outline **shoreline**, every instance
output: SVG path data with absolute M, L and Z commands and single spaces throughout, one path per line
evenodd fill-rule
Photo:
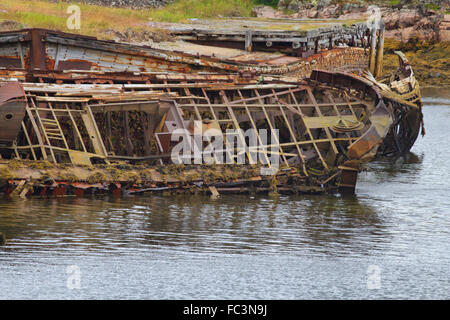
M 253 12 L 257 17 L 266 18 L 326 19 L 335 19 L 339 20 L 358 19 L 367 20 L 374 15 L 383 19 L 386 25 L 384 68 L 386 74 L 395 70 L 397 66 L 393 51 L 401 51 L 406 55 L 414 69 L 416 77 L 421 85 L 436 85 L 442 87 L 450 86 L 450 67 L 449 63 L 450 51 L 450 13 L 448 1 L 432 1 L 423 1 L 419 4 L 408 1 L 352 1 L 321 0 L 315 1 L 280 0 L 277 8 L 266 6 L 257 6 L 253 8 Z

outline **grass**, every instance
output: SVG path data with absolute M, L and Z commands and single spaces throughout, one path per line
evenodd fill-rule
M 77 3 L 81 10 L 81 30 L 70 30 L 67 28 L 66 21 L 69 16 L 66 12 L 67 8 L 70 4 L 61 2 L 55 3 L 43 0 L 29 1 L 31 0 L 2 0 L 0 3 L 0 20 L 10 20 L 18 22 L 23 26 L 32 28 L 37 27 L 96 36 L 103 31 L 109 29 L 113 29 L 119 31 L 123 31 L 130 27 L 136 27 L 143 26 L 151 17 L 151 10 L 135 10 L 119 8 L 112 8 L 100 6 Z
M 116 8 L 76 3 L 81 8 L 81 30 L 71 30 L 67 28 L 66 20 L 69 16 L 66 11 L 71 2 L 52 2 L 44 0 L 0 0 L 0 21 L 10 20 L 19 23 L 21 27 L 37 27 L 95 36 L 102 38 L 108 37 L 104 32 L 110 29 L 122 32 L 129 28 L 136 29 L 145 28 L 145 24 L 151 21 L 176 22 L 186 22 L 192 18 L 206 18 L 236 16 L 249 17 L 255 0 L 178 0 L 164 8 L 138 10 L 125 8 Z
M 263 5 L 270 6 L 277 9 L 279 0 L 254 0 L 253 2 L 257 5 Z
M 230 17 L 234 16 L 249 17 L 251 14 L 251 10 L 254 4 L 252 0 L 217 0 L 213 1 L 209 0 L 185 0 L 181 1 L 177 1 L 163 8 L 150 10 L 152 19 L 155 21 L 178 22 L 185 22 L 189 19 L 196 18 Z
M 137 10 L 124 8 L 116 8 L 76 3 L 80 8 L 81 14 L 81 30 L 71 30 L 67 28 L 66 22 L 69 15 L 66 11 L 71 2 L 51 2 L 47 0 L 0 0 L 0 21 L 5 20 L 14 21 L 18 23 L 14 28 L 26 27 L 31 28 L 36 27 L 94 36 L 103 39 L 111 39 L 115 35 L 107 30 L 123 32 L 129 28 L 139 32 L 150 28 L 145 25 L 150 21 L 165 22 L 187 22 L 193 18 L 213 18 L 238 16 L 243 17 L 250 17 L 252 13 L 252 6 L 263 4 L 273 5 L 276 1 L 266 0 L 178 0 L 171 4 L 162 8 Z M 312 29 L 318 26 L 304 26 L 298 29 L 305 30 Z M 149 30 L 158 32 L 158 30 Z
M 430 4 L 427 4 L 425 5 L 427 9 L 432 10 L 438 11 L 440 7 L 438 6 L 440 5 L 434 4 L 428 3 Z
M 389 2 L 388 0 L 388 4 L 392 6 L 398 5 L 400 4 L 400 0 L 390 0 Z

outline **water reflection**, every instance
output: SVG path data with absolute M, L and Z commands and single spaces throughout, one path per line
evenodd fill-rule
M 389 157 L 382 157 L 373 162 L 369 163 L 367 166 L 367 171 L 371 174 L 371 178 L 376 180 L 379 183 L 385 183 L 393 180 L 398 177 L 408 183 L 413 183 L 421 176 L 423 169 L 423 161 L 425 156 L 424 153 L 416 154 L 412 152 L 408 152 L 408 153 L 395 158 Z
M 360 200 L 356 197 L 317 196 L 279 197 L 274 198 L 239 196 L 228 196 L 215 199 L 205 196 L 179 196 L 163 197 L 159 196 L 141 197 L 92 199 L 78 198 L 17 201 L 12 207 L 10 202 L 0 202 L 0 209 L 2 213 L 1 230 L 8 235 L 9 245 L 2 250 L 14 250 L 30 252 L 34 250 L 51 250 L 55 248 L 65 248 L 76 251 L 81 250 L 106 251 L 121 248 L 144 248 L 161 249 L 176 248 L 183 251 L 240 253 L 276 252 L 291 251 L 306 253 L 310 250 L 341 254 L 364 252 L 364 238 L 368 235 L 383 237 L 384 233 L 382 221 L 377 217 L 376 211 L 365 201 Z
M 331 196 L 314 198 L 307 207 L 302 223 L 308 246 L 311 246 L 329 255 L 365 254 L 372 250 L 378 249 L 372 242 L 369 246 L 366 240 L 370 237 L 375 241 L 382 243 L 388 241 L 389 238 L 382 221 L 375 209 L 364 200 L 354 196 L 347 195 L 345 196 L 335 197 Z

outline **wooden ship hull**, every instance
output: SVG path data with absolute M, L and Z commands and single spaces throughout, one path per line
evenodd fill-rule
M 378 81 L 370 75 L 380 73 L 380 41 L 382 33 L 360 41 L 352 40 L 355 47 L 317 49 L 310 56 L 293 61 L 289 55 L 284 58 L 288 63 L 261 61 L 224 59 L 122 44 L 39 29 L 0 33 L 0 173 L 0 190 L 12 197 L 26 197 L 32 195 L 82 195 L 88 193 L 134 194 L 147 192 L 266 193 L 313 193 L 354 192 L 359 171 L 378 154 L 396 154 L 408 151 L 416 139 L 422 123 L 419 89 L 412 72 L 405 77 L 409 64 L 403 60 L 395 78 L 403 84 Z M 178 143 L 173 138 L 181 129 L 191 147 L 204 151 L 183 154 L 184 164 L 173 164 L 174 149 Z M 205 153 L 206 142 L 195 139 L 210 129 L 220 132 L 224 146 Z M 245 135 L 248 130 L 256 131 L 257 149 Z M 265 130 L 270 133 L 279 132 L 268 142 L 257 133 Z M 369 51 L 363 46 L 372 39 L 380 39 L 372 47 Z M 238 142 L 230 147 L 226 142 L 231 140 Z M 360 73 L 369 68 L 373 73 Z

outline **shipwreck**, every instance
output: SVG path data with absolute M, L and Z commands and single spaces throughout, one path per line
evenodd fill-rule
M 236 30 L 216 30 L 195 26 L 172 26 L 167 29 L 181 40 L 175 44 L 141 45 L 100 40 L 95 38 L 41 29 L 26 29 L 0 33 L 0 191 L 11 197 L 79 195 L 111 193 L 117 195 L 149 192 L 190 193 L 309 193 L 354 192 L 359 171 L 378 154 L 395 155 L 409 151 L 423 126 L 419 86 L 406 56 L 398 52 L 399 68 L 393 75 L 382 76 L 384 31 L 359 23 L 348 26 L 334 23 L 324 27 L 288 30 L 261 29 L 260 24 L 245 28 L 239 25 Z M 195 137 L 213 129 L 220 134 L 224 146 L 204 151 L 211 143 Z M 201 153 L 184 153 L 175 157 L 183 163 L 174 163 L 174 155 L 179 142 L 176 136 Z M 254 131 L 255 148 L 246 133 L 249 129 Z M 302 25 L 299 21 L 282 21 L 291 25 Z M 268 132 L 272 139 L 264 139 L 260 132 Z

